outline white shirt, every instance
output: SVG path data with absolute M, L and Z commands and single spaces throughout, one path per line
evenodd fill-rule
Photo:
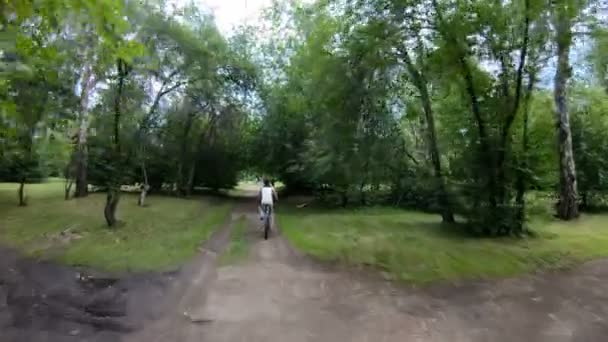
M 262 200 L 261 198 L 261 203 L 263 204 L 267 204 L 272 205 L 273 203 L 273 188 L 269 187 L 263 187 L 261 190 Z

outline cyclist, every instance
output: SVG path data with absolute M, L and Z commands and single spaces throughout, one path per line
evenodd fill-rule
M 269 208 L 269 213 L 272 218 L 273 206 L 274 202 L 278 201 L 278 196 L 276 191 L 267 178 L 264 178 L 262 187 L 259 191 L 258 196 L 258 202 L 260 205 L 260 219 L 263 220 L 264 209 Z

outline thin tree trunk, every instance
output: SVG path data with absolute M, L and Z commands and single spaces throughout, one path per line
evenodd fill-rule
M 71 189 L 73 184 L 73 182 L 71 178 L 66 178 L 65 189 L 64 187 L 65 192 L 65 196 L 64 198 L 65 200 L 69 200 L 70 198 Z
M 364 188 L 365 186 L 365 182 L 361 182 L 359 187 L 360 197 L 360 204 L 363 206 L 367 205 L 366 204 L 366 200 Z
M 554 83 L 555 116 L 557 131 L 559 159 L 560 188 L 559 192 L 560 196 L 557 208 L 557 216 L 563 220 L 571 220 L 579 216 L 577 198 L 577 184 L 575 163 L 572 146 L 572 139 L 567 101 L 567 83 L 570 76 L 571 70 L 569 59 L 570 48 L 572 40 L 571 23 L 566 13 L 566 9 L 558 9 L 556 26 L 557 30 L 557 66 Z
M 478 128 L 478 136 L 480 141 L 481 157 L 486 166 L 488 181 L 488 198 L 491 208 L 497 208 L 496 193 L 496 174 L 494 156 L 492 155 L 488 140 L 485 123 L 481 114 L 481 110 L 475 89 L 472 74 L 469 66 L 464 56 L 460 56 L 460 61 L 466 84 L 466 88 L 470 98 L 471 106 Z
M 192 122 L 194 118 L 194 113 L 188 113 L 183 131 L 182 137 L 180 162 L 178 166 L 178 190 L 182 195 L 186 195 L 187 189 L 186 189 L 189 178 L 184 174 L 184 169 L 186 165 L 186 161 L 188 158 L 187 151 L 188 137 L 192 126 Z
M 508 83 L 506 86 L 505 98 L 507 99 L 507 105 L 512 104 L 507 115 L 501 134 L 500 146 L 498 150 L 497 163 L 496 161 L 497 174 L 498 198 L 501 204 L 505 202 L 505 195 L 507 191 L 506 186 L 506 168 L 505 163 L 511 144 L 510 129 L 519 111 L 520 106 L 524 75 L 524 70 L 527 62 L 529 43 L 530 15 L 530 0 L 525 0 L 525 13 L 523 39 L 519 58 L 519 62 L 516 74 L 515 89 L 515 95 L 512 100 L 508 90 Z M 503 65 L 505 65 L 503 56 L 501 60 Z M 506 73 L 506 65 L 504 70 Z M 533 86 L 533 82 L 529 84 Z
M 26 178 L 24 177 L 22 177 L 20 181 L 19 189 L 18 190 L 19 206 L 27 206 L 27 204 L 25 192 L 25 184 Z
M 517 174 L 516 189 L 517 190 L 516 197 L 517 212 L 516 217 L 517 224 L 516 231 L 517 233 L 521 233 L 524 227 L 526 207 L 525 196 L 527 188 L 527 170 L 529 163 L 529 137 L 528 133 L 529 129 L 529 107 L 533 89 L 536 81 L 534 72 L 529 75 L 529 81 L 524 101 L 522 148 L 523 159 L 521 163 L 520 168 Z
M 478 134 L 480 145 L 481 158 L 485 166 L 487 174 L 487 185 L 488 201 L 493 211 L 497 206 L 497 192 L 496 167 L 495 159 L 488 141 L 488 136 L 486 128 L 486 124 L 481 112 L 481 108 L 475 87 L 472 70 L 467 60 L 466 51 L 460 45 L 457 38 L 453 37 L 449 31 L 442 29 L 440 33 L 450 40 L 455 41 L 457 45 L 458 59 L 465 83 L 465 87 L 470 101 L 471 110 L 477 125 Z M 438 17 L 440 25 L 444 25 L 444 21 L 443 14 L 437 0 L 431 1 Z
M 145 201 L 147 197 L 147 194 L 149 190 L 149 186 L 147 184 L 145 185 L 144 185 L 140 194 L 139 200 L 138 203 L 139 206 L 144 207 L 145 205 Z
M 118 61 L 118 68 L 119 76 L 118 91 L 115 99 L 114 108 L 115 112 L 114 121 L 114 146 L 117 157 L 119 156 L 121 151 L 120 144 L 120 130 L 121 108 L 121 99 L 124 86 L 124 79 L 126 76 L 126 65 L 120 58 Z
M 66 166 L 64 170 L 65 185 L 64 186 L 64 197 L 65 201 L 70 199 L 71 190 L 74 183 L 74 174 L 75 162 L 74 155 L 72 155 L 72 157 Z
M 120 186 L 112 186 L 108 188 L 106 203 L 104 210 L 104 216 L 108 226 L 113 227 L 117 222 L 116 215 L 116 211 L 120 198 Z
M 445 180 L 442 171 L 440 154 L 436 134 L 436 127 L 430 97 L 428 91 L 427 84 L 424 75 L 416 70 L 408 53 L 404 50 L 402 54 L 408 70 L 411 77 L 420 94 L 420 100 L 424 111 L 428 135 L 427 144 L 431 158 L 434 173 L 438 186 L 438 198 L 441 209 L 442 221 L 446 223 L 453 223 L 455 221 Z
M 25 191 L 25 184 L 28 178 L 29 168 L 31 168 L 33 163 L 32 162 L 33 139 L 34 133 L 34 128 L 30 128 L 25 132 L 27 133 L 24 137 L 24 146 L 26 170 L 22 170 L 25 172 L 20 178 L 20 185 L 18 190 L 18 194 L 19 206 L 27 206 L 27 197 Z
M 150 124 L 163 96 L 173 91 L 183 85 L 184 83 L 179 82 L 170 87 L 165 89 L 167 81 L 162 83 L 160 90 L 157 93 L 151 106 L 148 111 L 135 135 L 135 140 L 141 143 L 142 147 L 140 152 L 140 156 L 142 159 L 142 171 L 144 179 L 144 185 L 138 201 L 139 206 L 144 206 L 147 193 L 150 188 L 147 177 L 145 162 L 145 145 L 144 136 Z M 169 77 L 170 78 L 174 76 L 177 72 L 173 72 Z
M 76 151 L 77 159 L 76 186 L 75 197 L 86 197 L 88 194 L 88 184 L 87 175 L 88 153 L 86 145 L 86 137 L 85 140 L 81 140 L 81 136 L 87 136 L 82 129 L 78 133 L 79 137 L 77 145 L 77 153 Z
M 121 158 L 120 135 L 121 101 L 124 85 L 124 81 L 129 72 L 128 67 L 122 59 L 117 59 L 118 79 L 118 88 L 114 103 L 114 143 L 113 160 L 114 166 L 112 171 L 113 177 L 109 184 L 105 208 L 104 209 L 104 216 L 109 227 L 113 227 L 117 223 L 116 215 L 116 211 L 120 198 L 120 187 L 121 175 L 119 162 Z
M 177 182 L 176 182 L 174 187 L 173 192 L 175 196 L 179 196 L 182 195 L 182 186 L 183 180 L 182 182 L 183 176 L 183 160 L 180 160 L 177 167 Z
M 347 191 L 343 191 L 339 194 L 341 194 L 341 203 L 342 207 L 347 207 L 348 203 L 348 193 Z
M 369 167 L 370 163 L 368 159 L 363 166 L 363 170 L 364 174 L 359 185 L 360 203 L 364 207 L 367 203 L 367 201 L 365 193 L 365 187 L 369 173 Z
M 194 181 L 196 168 L 196 164 L 195 161 L 192 161 L 192 164 L 189 170 L 189 172 L 187 182 L 185 189 L 185 195 L 189 197 L 192 193 L 194 189 Z
M 585 190 L 581 194 L 581 210 L 587 210 L 589 209 L 589 205 L 588 194 Z
M 138 205 L 143 207 L 144 205 L 145 207 L 145 202 L 147 195 L 148 192 L 150 188 L 148 181 L 148 179 L 146 167 L 145 160 L 142 160 L 142 171 L 144 180 L 144 184 L 142 188 L 138 202 Z
M 76 188 L 75 197 L 84 197 L 88 195 L 88 183 L 87 179 L 88 157 L 87 139 L 88 121 L 88 117 L 87 113 L 89 96 L 97 81 L 91 67 L 86 66 L 84 72 L 82 80 L 82 88 L 80 96 L 80 111 L 78 116 L 79 126 L 77 137 L 76 156 Z

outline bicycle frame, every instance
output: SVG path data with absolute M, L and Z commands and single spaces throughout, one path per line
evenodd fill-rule
M 268 239 L 269 233 L 270 233 L 271 217 L 272 214 L 270 205 L 263 205 L 262 208 L 264 215 L 263 214 L 264 230 L 264 239 Z

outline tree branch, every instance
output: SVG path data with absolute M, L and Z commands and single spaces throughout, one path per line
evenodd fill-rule
M 519 65 L 517 70 L 516 83 L 515 96 L 513 100 L 513 106 L 510 113 L 507 117 L 505 125 L 503 129 L 501 140 L 503 149 L 511 126 L 517 114 L 519 108 L 523 78 L 524 68 L 526 63 L 529 41 L 530 15 L 529 17 L 530 5 L 530 0 L 525 0 L 525 10 L 524 33 L 520 56 Z
M 188 83 L 187 81 L 181 81 L 183 82 L 178 82 L 176 83 L 172 86 L 164 90 L 161 89 L 161 91 L 159 93 L 161 97 L 171 92 L 184 85 Z
M 490 147 L 488 143 L 487 134 L 484 120 L 482 116 L 478 97 L 476 91 L 472 72 L 467 60 L 466 55 L 457 37 L 453 37 L 445 28 L 441 28 L 445 23 L 444 19 L 437 0 L 432 0 L 432 4 L 435 9 L 440 26 L 440 33 L 448 40 L 455 42 L 458 54 L 457 58 L 461 68 L 465 82 L 466 90 L 469 95 L 473 115 L 477 123 L 478 133 L 482 155 L 481 158 L 484 163 L 488 173 L 488 199 L 491 206 L 495 208 L 497 204 L 496 197 L 496 186 L 495 161 L 491 153 Z

